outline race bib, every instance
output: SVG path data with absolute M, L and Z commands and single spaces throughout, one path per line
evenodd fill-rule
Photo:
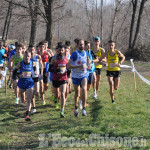
M 66 71 L 66 67 L 59 67 L 60 71 L 61 72 L 57 72 L 60 74 L 64 74 Z
M 23 78 L 30 78 L 31 76 L 31 72 L 23 72 L 22 75 L 23 73 Z
M 110 63 L 110 68 L 115 68 L 117 63 Z

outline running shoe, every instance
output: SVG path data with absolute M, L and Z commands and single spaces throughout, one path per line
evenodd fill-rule
M 24 100 L 23 102 L 20 98 L 20 104 L 21 106 L 25 106 Z
M 116 101 L 112 100 L 112 104 L 115 104 L 115 102 Z
M 74 112 L 74 116 L 77 117 L 79 116 L 78 109 L 75 109 Z
M 57 102 L 56 105 L 56 109 L 59 109 L 59 106 Z
M 25 119 L 25 121 L 30 121 L 31 120 L 29 116 L 26 116 Z
M 71 93 L 71 89 L 69 89 L 69 93 Z
M 61 112 L 60 115 L 61 118 L 64 118 L 64 112 Z
M 42 105 L 46 105 L 45 99 L 42 103 Z
M 79 107 L 82 111 L 83 106 L 82 108 L 82 100 L 79 100 Z
M 9 88 L 12 88 L 12 85 L 9 85 Z
M 86 111 L 87 110 L 82 110 L 82 116 L 87 116 Z
M 32 109 L 31 113 L 33 114 L 36 113 L 36 109 Z
M 15 105 L 19 104 L 19 98 L 16 98 L 14 105 L 15 103 Z
M 53 101 L 54 99 L 54 103 L 57 103 L 57 98 L 54 97 Z
M 65 106 L 69 105 L 68 104 L 66 100 L 65 102 Z
M 96 91 L 93 91 L 93 98 L 96 99 L 97 99 L 97 95 Z

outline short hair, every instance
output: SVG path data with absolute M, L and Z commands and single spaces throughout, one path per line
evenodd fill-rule
M 65 44 L 66 46 L 70 46 L 70 41 L 66 41 Z
M 34 47 L 35 48 L 34 44 L 30 44 L 28 48 L 30 48 Z
M 45 45 L 43 41 L 41 41 L 40 43 L 39 41 L 39 46 L 44 45 Z
M 20 43 L 16 42 L 15 43 L 16 48 L 17 46 L 17 45 Z
M 62 44 L 58 45 L 58 48 L 64 48 L 66 47 Z
M 111 40 L 109 40 L 108 43 L 115 43 L 115 41 Z
M 45 40 L 45 41 L 42 42 L 47 43 L 49 42 Z
M 75 41 L 73 42 L 77 43 L 79 43 L 77 42 L 81 39 L 77 38 L 73 40 Z
M 85 45 L 90 44 L 92 42 L 88 41 L 84 41 Z
M 81 39 L 79 39 L 77 43 L 78 46 L 80 42 L 85 40 Z
M 57 45 L 58 46 L 64 44 L 62 42 L 58 42 Z
M 26 54 L 31 53 L 31 51 L 27 50 L 26 50 L 24 54 L 28 55 Z
M 21 47 L 22 49 L 23 45 L 19 43 L 18 43 L 16 47 L 16 48 L 20 48 Z

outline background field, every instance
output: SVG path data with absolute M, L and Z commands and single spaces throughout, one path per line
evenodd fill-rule
M 75 147 L 71 148 L 67 147 L 66 148 L 60 147 L 59 149 L 141 149 L 145 150 L 150 148 L 150 90 L 149 86 L 136 76 L 137 88 L 135 92 L 134 87 L 133 74 L 130 69 L 122 69 L 121 83 L 118 91 L 115 92 L 115 96 L 116 104 L 112 104 L 110 100 L 109 92 L 109 88 L 105 74 L 105 68 L 102 73 L 102 77 L 101 86 L 98 95 L 98 100 L 94 100 L 92 97 L 92 88 L 88 93 L 88 99 L 89 105 L 87 108 L 87 117 L 82 117 L 80 110 L 79 112 L 80 114 L 78 118 L 74 118 L 74 100 L 73 102 L 74 92 L 69 95 L 66 108 L 65 109 L 65 118 L 63 119 L 60 118 L 60 110 L 56 110 L 53 101 L 49 98 L 51 97 L 50 86 L 46 94 L 46 98 L 47 106 L 42 106 L 41 100 L 36 102 L 37 106 L 37 113 L 31 116 L 32 122 L 25 122 L 24 119 L 26 107 L 14 106 L 15 97 L 12 89 L 8 89 L 7 96 L 5 96 L 4 87 L 0 90 L 0 149 L 40 149 L 39 144 L 41 140 L 42 142 L 41 134 L 45 134 L 45 141 L 48 141 L 48 147 L 40 148 L 43 149 L 52 149 L 52 138 L 48 136 L 52 134 L 59 133 L 63 137 L 74 137 L 77 141 L 78 139 L 85 140 L 89 137 L 90 134 L 99 134 L 105 137 L 107 133 L 109 137 L 132 137 L 136 137 L 139 139 L 147 139 L 144 147 L 137 146 L 133 148 L 125 146 L 113 145 L 115 146 L 110 146 L 109 143 L 106 143 L 100 147 Z M 138 71 L 146 78 L 150 80 L 150 73 L 149 69 L 150 63 L 135 62 L 135 66 Z M 126 62 L 125 64 L 130 64 L 130 62 Z M 53 149 L 57 149 L 56 147 L 53 147 Z

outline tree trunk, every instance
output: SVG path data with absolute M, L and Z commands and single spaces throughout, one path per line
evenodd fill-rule
M 129 42 L 129 50 L 133 49 L 132 48 L 132 42 L 133 30 L 134 26 L 135 18 L 137 7 L 137 2 L 139 1 L 135 0 L 135 1 L 132 0 L 133 10 L 133 12 L 131 22 L 130 29 Z
M 6 39 L 8 39 L 8 34 L 10 23 L 10 22 L 12 15 L 12 6 L 10 9 L 10 13 L 8 18 L 8 22 L 6 32 Z
M 118 10 L 119 4 L 120 6 L 120 1 L 116 0 L 115 1 L 115 10 L 114 15 L 112 21 L 112 27 L 110 37 L 111 40 L 114 40 L 114 33 L 116 21 L 116 17 Z
M 49 49 L 51 47 L 52 43 L 52 16 L 53 4 L 54 0 L 42 0 L 42 2 L 43 2 L 46 15 L 47 20 L 46 31 L 46 35 L 45 40 L 47 40 L 49 44 L 48 45 Z
M 39 0 L 35 0 L 34 4 L 31 0 L 28 0 L 29 7 L 30 9 L 31 23 L 30 38 L 29 44 L 34 45 L 36 41 L 36 37 L 37 25 L 37 18 L 38 14 L 37 16 L 39 4 Z
M 87 6 L 87 0 L 85 0 L 85 6 L 86 14 L 88 19 L 89 25 L 89 34 L 90 32 L 88 39 L 92 39 L 94 35 L 94 32 L 92 27 L 93 17 L 94 19 L 93 15 L 94 17 L 93 10 L 93 6 L 92 9 L 92 18 L 90 18 L 90 17 Z
M 2 36 L 2 40 L 5 40 L 8 33 L 11 16 L 12 10 L 12 0 L 9 2 L 9 4 L 8 9 L 5 22 Z
M 103 35 L 103 0 L 101 0 L 101 28 L 100 29 L 101 33 L 100 34 L 102 39 Z M 101 45 L 102 47 L 102 43 L 101 41 Z
M 143 13 L 144 5 L 147 0 L 142 0 L 140 7 L 139 14 L 138 18 L 137 23 L 135 34 L 134 39 L 132 45 L 131 49 L 132 48 L 133 49 L 135 45 L 139 31 L 140 27 L 141 19 Z

